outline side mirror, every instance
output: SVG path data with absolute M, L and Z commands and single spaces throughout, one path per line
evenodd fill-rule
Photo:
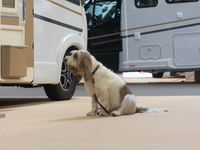
M 90 12 L 86 12 L 86 16 L 87 22 L 88 27 L 91 28 L 92 26 L 92 17 Z

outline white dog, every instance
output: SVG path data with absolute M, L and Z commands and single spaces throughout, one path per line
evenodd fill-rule
M 66 56 L 66 63 L 70 71 L 75 75 L 80 74 L 83 78 L 86 91 L 87 91 L 92 99 L 92 110 L 86 114 L 89 116 L 93 116 L 98 115 L 102 116 L 109 115 L 117 116 L 122 115 L 128 115 L 133 114 L 137 112 L 139 113 L 152 112 L 165 112 L 169 110 L 167 109 L 156 109 L 140 108 L 136 107 L 136 98 L 129 89 L 121 78 L 110 70 L 108 69 L 95 59 L 88 51 L 84 50 L 74 50 L 76 51 L 71 51 L 72 56 Z M 101 106 L 99 111 L 98 103 Z

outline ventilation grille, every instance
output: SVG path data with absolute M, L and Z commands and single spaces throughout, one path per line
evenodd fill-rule
M 11 8 L 15 8 L 15 0 L 2 0 L 2 6 L 5 7 Z

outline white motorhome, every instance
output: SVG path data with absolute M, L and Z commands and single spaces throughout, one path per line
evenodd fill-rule
M 69 54 L 70 50 L 79 49 L 86 49 L 87 45 L 87 25 L 84 8 L 83 8 L 80 0 L 0 0 L 0 54 L 0 86 L 21 86 L 26 87 L 38 85 L 43 85 L 47 94 L 50 99 L 55 100 L 70 99 L 74 93 L 77 81 L 76 77 L 69 72 L 63 60 L 64 57 Z
M 153 72 L 155 77 L 162 77 L 162 72 L 169 71 L 196 71 L 196 80 L 200 81 L 200 72 L 198 71 L 200 68 L 200 0 L 88 0 L 84 7 L 86 11 L 88 20 L 88 50 L 94 55 L 105 65 L 115 71 L 146 71 Z

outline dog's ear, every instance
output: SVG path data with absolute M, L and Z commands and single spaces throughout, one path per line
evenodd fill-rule
M 91 73 L 92 72 L 91 69 L 91 60 L 88 60 L 87 63 L 89 65 L 85 65 L 85 73 L 84 77 L 86 82 L 92 78 Z
M 81 59 L 81 63 L 80 63 L 82 68 L 84 68 L 84 80 L 87 81 L 91 79 L 92 78 L 91 75 L 91 70 L 92 64 L 91 60 L 90 53 L 89 53 L 86 51 L 81 51 L 81 57 L 80 55 Z

